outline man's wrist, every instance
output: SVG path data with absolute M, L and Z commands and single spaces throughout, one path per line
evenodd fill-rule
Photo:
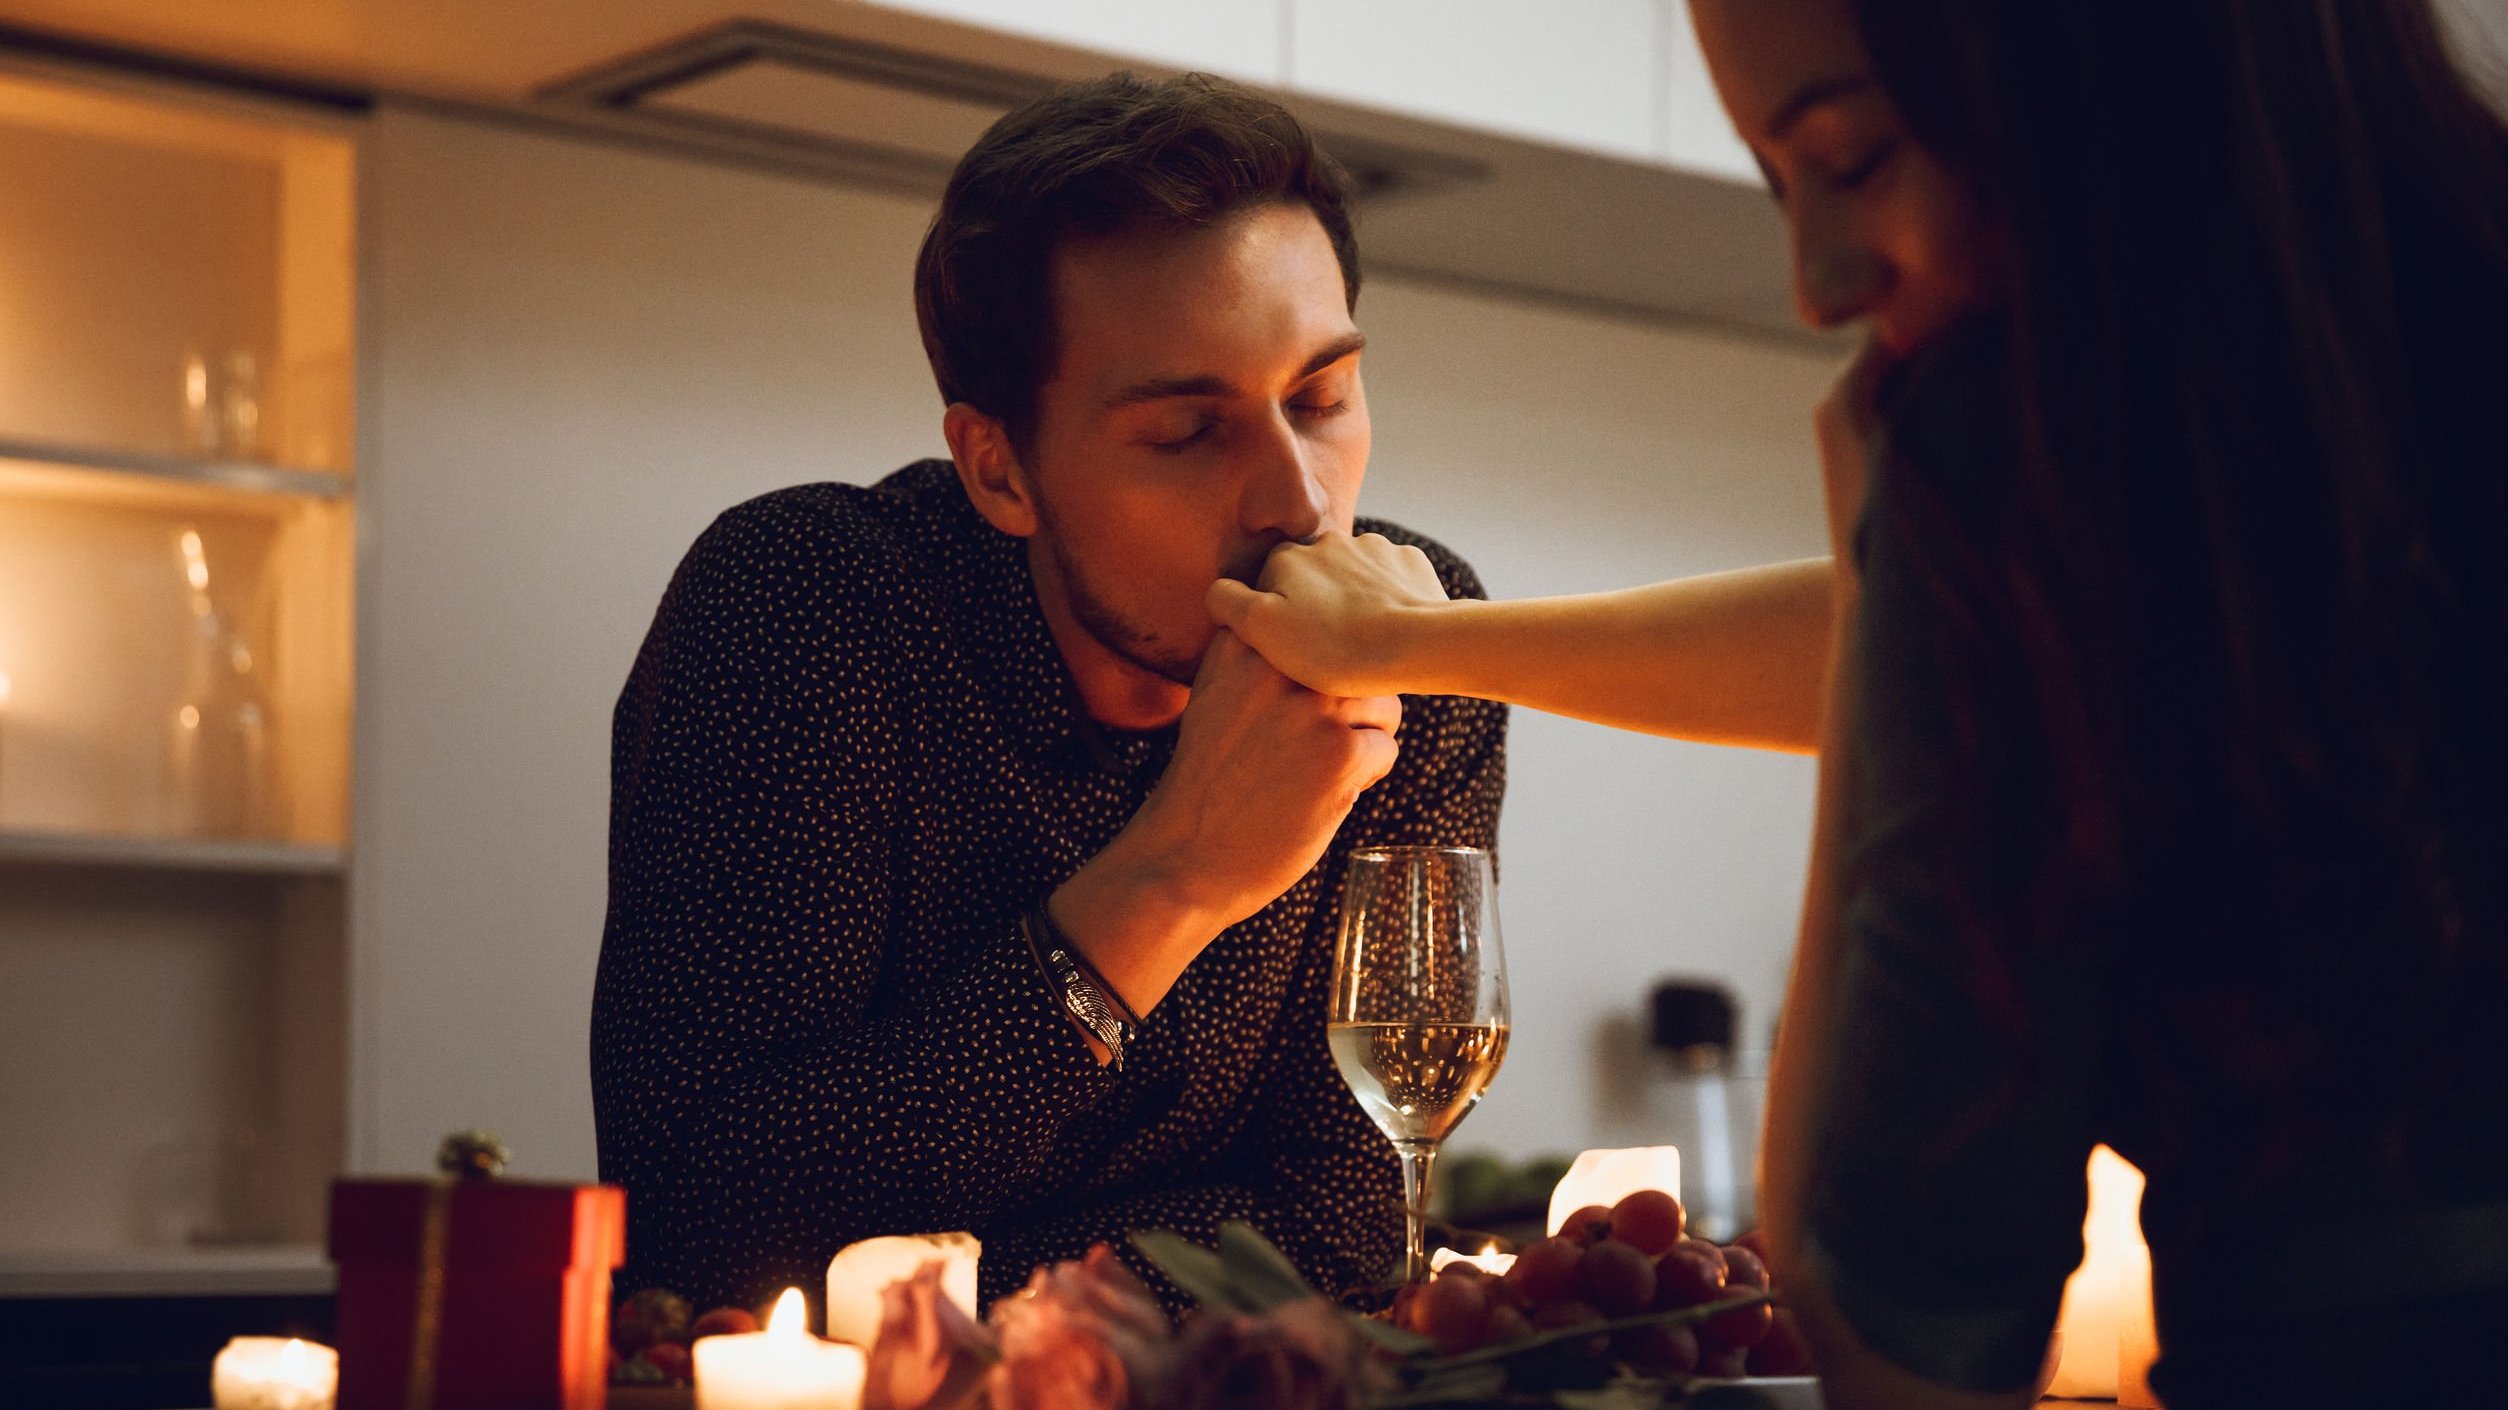
M 1147 1015 L 1186 967 L 1230 921 L 1219 909 L 1190 893 L 1185 868 L 1148 849 L 1134 850 L 1119 840 L 1079 870 L 1047 899 L 1046 910 L 1054 925 L 1136 1014 Z

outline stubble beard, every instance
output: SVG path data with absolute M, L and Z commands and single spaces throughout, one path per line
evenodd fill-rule
M 1132 622 L 1099 593 L 1066 550 L 1061 536 L 1054 532 L 1049 517 L 1043 528 L 1067 606 L 1075 622 L 1099 645 L 1136 668 L 1183 686 L 1191 686 L 1199 673 L 1200 658 L 1183 656 L 1152 632 Z

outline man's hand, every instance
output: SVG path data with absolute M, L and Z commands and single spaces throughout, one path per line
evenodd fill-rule
M 1329 530 L 1311 544 L 1282 544 L 1268 557 L 1256 589 L 1227 578 L 1214 582 L 1207 601 L 1214 620 L 1240 637 L 1280 671 L 1312 689 L 1342 696 L 1392 695 L 1419 687 L 1404 676 L 1404 628 L 1418 613 L 1444 605 L 1448 599 L 1434 567 L 1423 550 L 1372 534 L 1356 536 Z
M 1053 917 L 1136 1012 L 1146 1013 L 1217 933 L 1280 897 L 1315 865 L 1361 792 L 1385 776 L 1395 764 L 1401 704 L 1392 696 L 1345 698 L 1316 694 L 1281 675 L 1232 633 L 1222 629 L 1206 652 L 1180 725 L 1175 754 L 1155 791 L 1120 835 L 1058 890 L 1050 902 Z

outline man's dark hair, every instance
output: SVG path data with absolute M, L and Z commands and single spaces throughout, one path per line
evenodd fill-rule
M 1033 429 L 1036 393 L 1053 372 L 1057 334 L 1049 280 L 1052 253 L 1067 241 L 1145 230 L 1198 228 L 1267 203 L 1300 202 L 1313 211 L 1337 256 L 1348 302 L 1355 307 L 1361 274 L 1349 212 L 1349 179 L 1286 108 L 1233 83 L 1198 73 L 1161 81 L 1120 73 L 1058 89 L 1005 115 L 988 129 L 956 166 L 918 259 L 914 292 L 923 341 L 944 402 L 965 402 L 1004 422 L 1015 445 L 1024 445 Z

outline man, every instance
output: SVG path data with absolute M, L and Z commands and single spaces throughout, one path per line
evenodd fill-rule
M 969 1228 L 984 1238 L 983 1297 L 1017 1288 L 1034 1266 L 1155 1226 L 1207 1240 L 1226 1219 L 1251 1219 L 1327 1291 L 1371 1284 L 1387 1270 L 1402 1228 L 1395 1160 L 1335 1072 L 1323 1035 L 1340 856 L 1360 842 L 1490 844 L 1504 773 L 1502 708 L 1445 698 L 1337 700 L 1298 688 L 1209 621 L 1204 598 L 1219 578 L 1252 582 L 1273 546 L 1350 527 L 1369 448 L 1345 181 L 1279 106 L 1212 79 L 1151 83 L 1120 76 L 1061 91 L 1003 119 L 959 164 L 921 254 L 915 289 L 952 461 L 916 464 L 871 487 L 804 485 L 732 509 L 697 542 L 667 593 L 616 711 L 610 907 L 593 1013 L 593 1070 L 603 1177 L 629 1189 L 629 1284 L 663 1284 L 705 1303 L 749 1303 L 785 1284 L 813 1287 L 835 1248 L 873 1234 Z M 1466 567 L 1428 546 L 1450 590 L 1478 592 Z

